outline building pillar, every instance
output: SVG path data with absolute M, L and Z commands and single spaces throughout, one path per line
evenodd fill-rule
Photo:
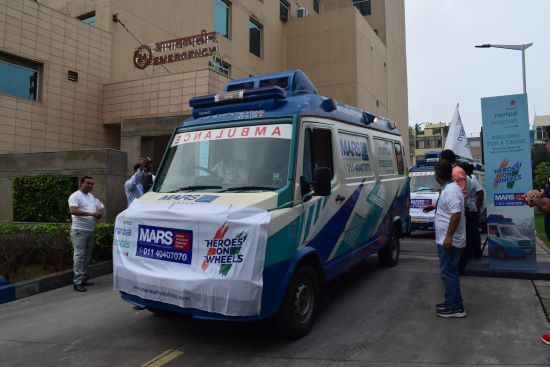
M 128 176 L 132 174 L 133 168 L 135 164 L 139 162 L 139 160 L 141 149 L 141 136 L 137 135 L 138 136 L 125 136 L 121 133 L 121 151 L 127 152 L 127 172 Z

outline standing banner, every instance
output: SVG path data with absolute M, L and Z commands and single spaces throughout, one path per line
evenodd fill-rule
M 450 124 L 449 131 L 445 141 L 444 149 L 449 149 L 453 151 L 456 155 L 473 161 L 473 157 L 471 151 L 462 122 L 458 108 L 458 104 L 457 104 L 452 120 Z
M 484 138 L 484 154 L 486 175 L 488 247 L 490 259 L 489 266 L 492 269 L 525 270 L 536 270 L 536 264 L 534 210 L 523 203 L 524 193 L 532 189 L 531 150 L 529 134 L 527 94 L 482 98 L 481 102 Z

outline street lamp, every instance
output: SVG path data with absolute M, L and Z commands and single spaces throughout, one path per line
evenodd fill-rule
M 529 44 L 513 45 L 505 45 L 487 44 L 477 45 L 474 47 L 479 48 L 499 48 L 517 50 L 521 50 L 522 54 L 522 62 L 523 84 L 523 93 L 526 94 L 526 83 L 525 60 L 525 50 L 533 45 L 533 43 L 527 43 Z

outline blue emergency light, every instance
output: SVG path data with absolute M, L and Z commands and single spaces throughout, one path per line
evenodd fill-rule
M 251 102 L 268 99 L 286 100 L 286 93 L 284 89 L 276 86 L 273 87 L 266 87 L 247 90 L 240 90 L 194 97 L 190 99 L 189 104 L 191 108 L 207 108 L 232 103 Z

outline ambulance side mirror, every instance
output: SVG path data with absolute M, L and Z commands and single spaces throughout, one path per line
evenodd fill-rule
M 315 195 L 322 196 L 327 196 L 331 194 L 331 172 L 330 168 L 326 167 L 319 167 L 315 169 L 313 187 Z

